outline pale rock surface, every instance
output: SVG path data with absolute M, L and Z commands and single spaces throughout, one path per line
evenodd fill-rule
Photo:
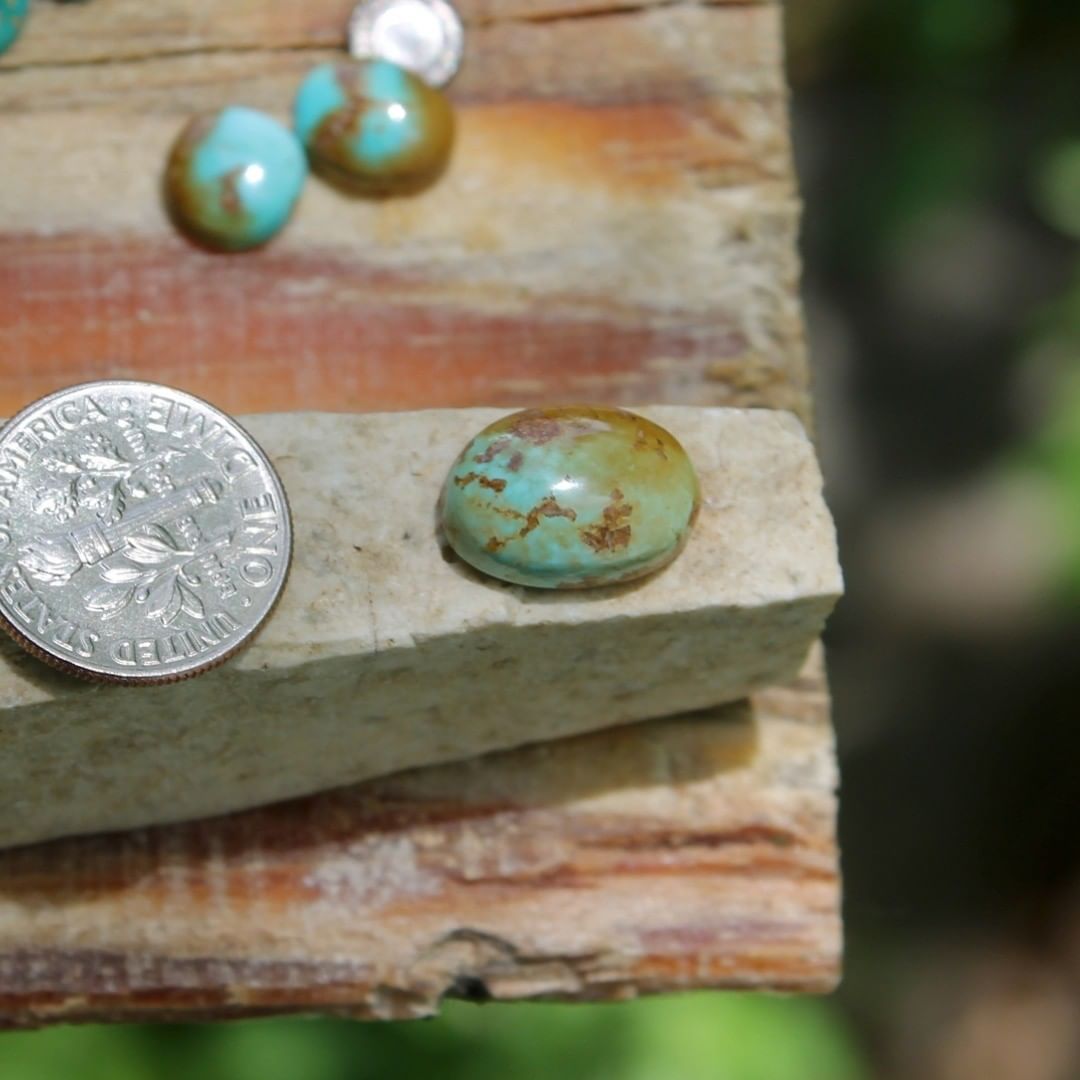
M 252 646 L 225 666 L 185 683 L 151 689 L 89 685 L 52 672 L 5 641 L 0 656 L 0 845 L 205 816 L 296 796 L 410 768 L 732 701 L 795 676 L 842 589 L 834 535 L 812 446 L 795 418 L 775 411 L 660 407 L 639 410 L 676 434 L 698 467 L 703 509 L 687 549 L 671 567 L 642 583 L 591 592 L 537 593 L 483 579 L 445 555 L 434 526 L 436 500 L 450 462 L 474 433 L 503 413 L 489 409 L 363 415 L 299 414 L 250 417 L 245 423 L 275 461 L 291 499 L 296 543 L 292 573 L 280 606 Z

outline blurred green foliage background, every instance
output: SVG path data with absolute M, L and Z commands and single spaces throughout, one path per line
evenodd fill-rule
M 261 1021 L 206 1027 L 196 1026 L 58 1029 L 0 1038 L 0 1075 L 5 1080 L 368 1080 L 386 1077 L 440 1077 L 444 1080 L 521 1080 L 673 1080 L 857 1080 L 864 1075 L 855 1053 L 823 1003 L 699 994 L 616 1006 L 504 1005 L 473 1006 L 452 1003 L 440 1019 L 390 1026 L 307 1019 Z
M 487 1080 L 854 1080 L 1073 1080 L 1080 1075 L 1080 799 L 1076 792 L 1080 751 L 1077 593 L 1080 587 L 1080 5 L 1075 0 L 799 0 L 787 10 L 797 154 L 807 205 L 804 239 L 807 307 L 817 383 L 820 439 L 847 570 L 849 594 L 829 634 L 843 773 L 842 834 L 847 885 L 848 977 L 840 994 L 823 1002 L 705 994 L 604 1006 L 449 1006 L 441 1019 L 389 1027 L 300 1018 L 229 1025 L 79 1028 L 0 1036 L 0 1080 L 358 1080 L 386 1076 Z

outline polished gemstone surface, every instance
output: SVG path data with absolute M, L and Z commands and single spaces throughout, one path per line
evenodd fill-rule
M 307 174 L 307 162 L 301 143 L 287 128 L 268 115 L 249 108 L 232 106 L 218 113 L 194 118 L 180 135 L 171 152 L 165 176 L 165 196 L 174 220 L 183 230 L 210 247 L 227 251 L 245 250 L 265 244 L 286 224 L 302 191 Z
M 0 54 L 9 48 L 20 34 L 29 9 L 29 0 L 0 0 Z
M 445 96 L 412 73 L 383 59 L 326 63 L 313 69 L 301 86 L 295 102 L 295 126 L 317 172 L 347 190 L 370 195 L 404 194 L 420 190 L 437 178 L 447 164 L 453 142 L 454 112 Z
M 671 433 L 637 414 L 608 407 L 570 406 L 522 411 L 486 427 L 465 449 L 451 469 L 443 490 L 440 513 L 445 538 L 460 557 L 479 570 L 508 582 L 541 588 L 577 588 L 625 582 L 657 570 L 675 558 L 685 544 L 698 510 L 700 497 L 697 477 L 687 454 Z

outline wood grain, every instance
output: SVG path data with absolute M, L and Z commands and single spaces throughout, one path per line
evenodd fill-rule
M 15 1026 L 68 1020 L 218 1017 L 313 1009 L 388 1020 L 430 1014 L 443 997 L 599 999 L 702 986 L 824 991 L 836 981 L 840 941 L 831 742 L 819 657 L 794 686 L 762 693 L 754 702 L 540 746 L 452 767 L 425 770 L 232 817 L 97 838 L 70 840 L 0 854 L 0 1023 Z
M 343 29 L 353 4 L 348 0 L 307 0 L 302 4 L 274 4 L 261 1 L 223 5 L 212 0 L 167 0 L 149 6 L 140 0 L 95 0 L 88 18 L 85 8 L 58 0 L 42 0 L 36 6 L 33 23 L 17 50 L 0 57 L 0 68 L 23 68 L 28 66 L 112 63 L 121 59 L 199 52 L 335 49 L 342 47 Z M 671 0 L 457 0 L 456 6 L 467 29 L 471 55 L 478 51 L 474 35 L 491 27 L 517 23 L 578 22 L 584 27 L 614 15 L 663 10 L 677 5 Z M 705 6 L 763 7 L 769 0 L 705 0 Z

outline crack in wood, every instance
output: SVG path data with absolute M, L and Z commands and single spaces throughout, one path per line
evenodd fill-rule
M 544 24 L 581 21 L 638 14 L 659 10 L 678 8 L 692 9 L 709 8 L 720 8 L 729 9 L 762 7 L 773 4 L 776 0 L 643 0 L 636 2 L 598 3 L 594 5 L 504 16 L 477 17 L 465 21 L 468 27 L 481 27 L 516 24 Z
M 196 47 L 151 50 L 119 56 L 99 56 L 60 61 L 45 60 L 10 63 L 0 66 L 0 77 L 28 71 L 63 71 L 73 69 L 115 67 L 214 56 L 236 56 L 326 52 L 333 49 L 333 44 L 322 41 L 292 42 L 275 45 L 251 45 L 235 44 L 215 46 L 209 44 Z
M 63 60 L 8 61 L 0 64 L 0 77 L 26 71 L 45 71 L 141 64 L 167 60 L 196 58 L 205 56 L 299 54 L 332 51 L 340 47 L 339 40 L 315 38 L 301 41 L 287 41 L 272 45 L 235 43 L 219 46 L 209 43 L 191 47 L 154 49 L 117 56 L 109 55 Z M 644 15 L 658 10 L 749 9 L 775 5 L 776 0 L 642 0 L 637 3 L 629 2 L 605 4 L 505 15 L 488 14 L 465 19 L 466 29 L 486 29 L 516 25 L 548 25 Z

